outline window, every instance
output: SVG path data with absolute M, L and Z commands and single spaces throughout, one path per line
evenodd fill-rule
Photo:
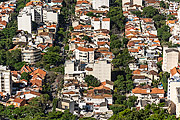
M 68 109 L 68 106 L 65 106 L 65 109 Z
M 180 95 L 180 88 L 177 88 L 177 94 Z

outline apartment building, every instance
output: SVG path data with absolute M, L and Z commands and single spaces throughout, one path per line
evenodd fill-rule
M 176 105 L 175 109 L 176 113 L 176 117 L 180 117 L 180 72 L 179 68 L 174 67 L 174 68 L 170 70 L 170 78 L 168 80 L 168 90 L 167 95 L 168 95 L 167 99 L 171 101 Z
M 94 65 L 92 69 L 93 69 L 93 76 L 94 76 L 100 80 L 102 82 L 106 81 L 107 80 L 111 81 L 111 65 L 112 67 L 111 63 L 106 60 L 102 60 L 104 59 L 100 60 L 99 60 L 94 63 Z
M 94 48 L 90 48 L 78 47 L 78 48 L 74 50 L 75 59 L 78 60 L 80 60 L 82 62 L 89 63 L 93 63 L 94 61 Z
M 11 74 L 10 70 L 8 70 L 6 66 L 4 66 L 0 65 L 0 92 L 9 93 L 7 94 L 11 95 L 12 89 L 12 87 Z
M 55 11 L 51 10 L 43 9 L 43 22 L 51 22 L 58 23 L 58 13 Z
M 91 19 L 91 24 L 94 28 L 94 30 L 104 29 L 109 30 L 110 30 L 110 18 L 104 18 L 102 19 L 98 18 L 95 18 Z
M 104 7 L 108 7 L 109 9 L 109 0 L 93 0 L 92 3 L 92 5 L 93 9 L 98 10 L 104 6 Z
M 169 48 L 166 46 L 164 46 L 163 49 L 163 61 L 162 70 L 165 72 L 170 72 L 170 68 L 171 69 L 174 67 L 178 66 L 179 60 L 179 50 L 176 48 Z
M 26 32 L 31 33 L 32 29 L 32 23 L 31 18 L 32 20 L 31 14 L 27 14 L 26 12 L 23 12 L 19 13 L 19 14 L 17 18 L 18 22 L 18 30 L 28 31 Z
M 22 48 L 21 51 L 22 57 L 22 61 L 23 61 L 30 64 L 35 64 L 35 62 L 38 62 L 41 58 L 41 51 L 39 49 L 32 47 L 24 47 L 26 48 Z

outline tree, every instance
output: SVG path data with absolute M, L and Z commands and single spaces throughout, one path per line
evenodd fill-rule
M 97 87 L 101 84 L 99 80 L 96 79 L 98 78 L 96 78 L 92 75 L 87 75 L 84 79 L 85 81 L 88 85 L 89 86 Z
M 158 37 L 160 40 L 169 41 L 169 37 L 171 37 L 170 31 L 170 27 L 166 25 L 164 25 L 160 28 L 158 28 L 157 33 Z
M 13 68 L 15 64 L 19 62 L 21 62 L 21 51 L 18 49 L 14 49 L 16 50 L 8 51 L 6 53 L 6 59 L 7 57 L 6 65 L 12 67 L 13 65 Z
M 83 117 L 83 118 L 78 119 L 80 120 L 97 120 L 95 118 L 87 117 Z
M 143 15 L 147 18 L 151 18 L 156 15 L 159 14 L 158 10 L 157 9 L 152 7 L 153 6 L 149 6 L 144 8 L 143 9 Z
M 156 29 L 160 28 L 161 27 L 166 24 L 166 20 L 165 22 L 166 18 L 165 16 L 161 14 L 156 14 L 158 15 L 153 16 L 153 18 L 155 25 Z
M 125 22 L 126 19 L 123 14 L 122 9 L 122 7 L 120 7 L 121 2 L 117 2 L 116 5 L 116 7 L 113 6 L 111 7 L 109 13 L 108 11 L 107 18 L 108 16 L 111 20 L 111 25 L 112 29 L 116 29 L 117 31 L 116 32 L 120 30 L 121 33 L 123 31 L 125 27 L 125 24 L 126 20 Z
M 60 59 L 62 59 L 58 53 L 52 52 L 47 52 L 45 55 L 44 54 L 42 59 L 45 64 L 48 64 L 58 66 L 61 62 L 62 60 Z
M 30 76 L 29 73 L 23 72 L 21 75 L 21 79 L 20 77 L 21 80 L 24 79 L 29 81 L 30 80 Z
M 26 62 L 19 62 L 14 64 L 14 68 L 17 70 L 20 70 L 25 64 L 26 66 Z
M 118 114 L 120 112 L 125 110 L 126 108 L 126 106 L 121 104 L 114 104 L 110 106 L 110 109 L 114 111 L 113 112 L 114 114 Z
M 136 15 L 138 17 L 142 17 L 142 12 L 138 10 L 139 11 L 131 11 L 131 13 Z
M 173 15 L 168 15 L 167 18 L 168 16 L 168 20 L 175 20 L 177 18 Z
M 85 40 L 89 42 L 89 43 L 92 42 L 90 37 L 89 36 L 85 36 L 81 39 L 84 40 Z
M 93 12 L 89 12 L 85 15 L 92 17 L 96 17 L 96 14 L 95 16 Z
M 164 1 L 160 1 L 160 7 L 166 8 L 166 3 L 165 5 Z

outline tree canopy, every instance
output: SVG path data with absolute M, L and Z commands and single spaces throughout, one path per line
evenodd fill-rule
M 89 86 L 97 87 L 101 84 L 99 80 L 97 80 L 97 78 L 92 75 L 87 75 L 84 79 L 85 81 L 88 85 Z

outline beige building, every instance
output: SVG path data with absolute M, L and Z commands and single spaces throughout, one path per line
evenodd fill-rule
M 94 63 L 93 71 L 93 75 L 97 78 L 102 82 L 106 81 L 107 80 L 111 81 L 111 63 L 105 60 L 100 60 Z
M 41 51 L 39 49 L 32 47 L 24 47 L 26 48 L 22 48 L 21 51 L 22 61 L 27 62 L 25 63 L 35 64 L 35 62 L 38 62 L 41 58 Z
M 126 4 L 134 5 L 138 5 L 142 6 L 143 1 L 141 0 L 122 0 L 122 6 L 124 6 Z
M 87 68 L 86 69 L 86 74 L 88 75 L 92 75 L 96 77 L 96 78 L 102 82 L 106 81 L 107 80 L 111 81 L 111 67 L 112 67 L 111 63 L 106 60 L 102 59 L 100 60 L 94 62 L 96 63 L 92 64 L 88 64 Z
M 0 92 L 9 93 L 7 94 L 11 95 L 12 90 L 11 75 L 9 74 L 11 74 L 10 70 L 8 70 L 6 66 L 4 66 L 0 65 Z
M 178 81 L 174 81 L 170 79 L 168 81 L 168 99 L 172 101 L 176 106 L 176 117 L 180 117 L 180 82 Z
M 179 50 L 176 48 L 169 48 L 166 46 L 164 47 L 163 48 L 163 61 L 162 70 L 165 72 L 170 72 L 170 68 L 171 69 L 174 67 L 178 66 L 179 60 Z
M 174 106 L 174 108 L 176 112 L 176 117 L 179 117 L 180 115 L 180 72 L 179 68 L 174 67 L 174 68 L 170 70 L 170 78 L 168 80 L 168 89 L 167 96 L 168 100 L 172 101 L 176 106 L 175 108 Z

